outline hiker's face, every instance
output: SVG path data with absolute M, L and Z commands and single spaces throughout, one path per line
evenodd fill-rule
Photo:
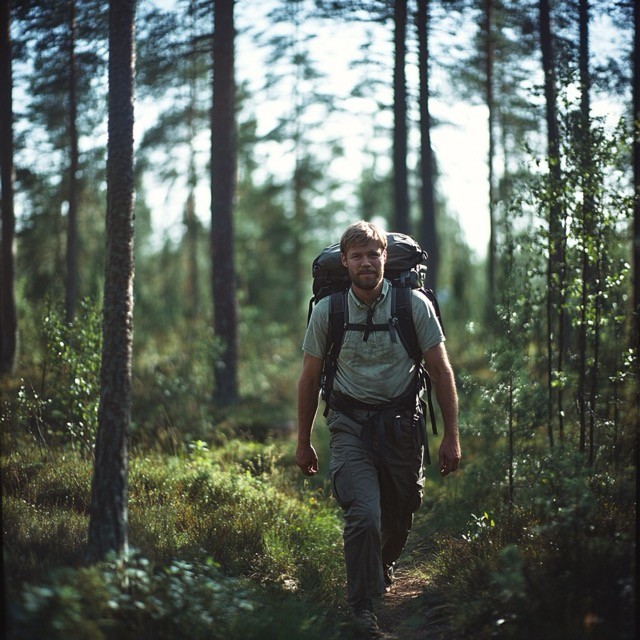
M 380 284 L 383 278 L 384 270 L 384 266 L 386 259 L 386 250 L 383 250 L 376 241 L 372 241 L 363 245 L 354 245 L 348 248 L 346 254 L 341 254 L 341 259 L 344 266 L 347 267 L 350 278 L 353 284 L 357 287 L 364 290 L 373 290 Z

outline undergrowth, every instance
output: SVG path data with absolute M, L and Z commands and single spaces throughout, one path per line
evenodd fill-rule
M 119 588 L 112 565 L 94 569 L 82 566 L 88 527 L 91 463 L 60 449 L 41 450 L 32 440 L 6 440 L 3 464 L 5 564 L 14 619 L 19 637 L 26 637 L 30 623 L 46 629 L 66 629 L 48 637 L 113 637 L 105 630 L 131 624 L 130 618 L 138 606 L 140 622 L 159 624 L 165 634 L 147 637 L 184 637 L 163 622 L 175 610 L 158 612 L 159 603 L 170 593 L 167 571 L 176 573 L 178 581 L 194 574 L 199 588 L 182 592 L 185 610 L 195 611 L 200 595 L 214 588 L 225 591 L 230 584 L 225 577 L 235 576 L 247 591 L 255 626 L 262 629 L 286 610 L 292 615 L 302 601 L 318 613 L 298 611 L 300 618 L 308 621 L 329 605 L 341 602 L 343 587 L 340 521 L 334 505 L 292 489 L 284 492 L 272 478 L 280 474 L 287 476 L 274 445 L 238 444 L 210 451 L 204 443 L 197 443 L 181 457 L 149 452 L 131 455 L 129 497 L 129 539 L 137 554 L 126 564 L 128 572 L 142 571 L 139 561 L 150 567 L 138 605 L 101 595 Z M 212 635 L 206 623 L 200 636 L 189 631 L 188 637 L 281 637 L 273 630 L 266 635 L 233 635 L 233 626 L 221 635 Z M 238 604 L 239 624 L 249 614 Z M 301 628 L 300 638 L 321 637 Z M 281 602 L 281 611 L 268 608 L 266 602 Z M 233 592 L 225 606 L 236 607 Z M 69 636 L 69 631 L 81 618 L 84 622 Z M 206 567 L 215 567 L 215 575 Z
M 551 453 L 539 451 L 534 463 L 531 458 L 521 460 L 518 488 L 511 503 L 506 499 L 499 456 L 471 462 L 464 471 L 466 478 L 450 485 L 441 493 L 432 510 L 418 518 L 413 534 L 433 541 L 418 561 L 424 568 L 430 582 L 424 601 L 436 594 L 454 635 L 475 639 L 494 638 L 534 640 L 540 638 L 569 640 L 587 638 L 630 640 L 635 638 L 635 489 L 633 469 L 589 468 L 581 455 L 559 450 Z M 483 477 L 484 495 L 477 492 L 477 481 Z M 462 527 L 460 517 L 466 512 L 468 522 Z

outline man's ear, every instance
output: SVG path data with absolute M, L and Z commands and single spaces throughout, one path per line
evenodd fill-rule
M 340 254 L 341 262 L 344 267 L 348 267 L 347 259 L 344 253 L 341 252 Z

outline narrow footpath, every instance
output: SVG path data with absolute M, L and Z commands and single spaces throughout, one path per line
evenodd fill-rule
M 396 580 L 391 591 L 380 598 L 377 611 L 379 626 L 383 633 L 382 639 L 389 640 L 456 640 L 447 627 L 446 621 L 441 613 L 442 607 L 437 604 L 435 597 L 431 598 L 428 593 L 428 579 L 404 573 L 400 570 L 396 574 Z M 429 600 L 433 600 L 433 604 L 429 604 Z

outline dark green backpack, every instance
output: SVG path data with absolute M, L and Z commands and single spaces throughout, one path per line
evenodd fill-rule
M 362 331 L 365 342 L 371 331 L 388 331 L 393 342 L 399 339 L 404 348 L 417 365 L 416 394 L 426 389 L 429 412 L 433 433 L 437 434 L 435 415 L 431 398 L 431 382 L 422 362 L 423 355 L 420 349 L 411 311 L 411 290 L 417 290 L 431 301 L 441 326 L 442 322 L 437 300 L 433 290 L 423 288 L 423 279 L 426 267 L 427 254 L 413 238 L 404 234 L 392 232 L 387 234 L 387 258 L 384 275 L 392 283 L 391 300 L 391 316 L 386 324 L 373 324 L 370 319 L 363 325 L 349 323 L 348 314 L 347 295 L 351 282 L 346 268 L 341 261 L 339 244 L 334 244 L 326 248 L 317 256 L 312 265 L 313 295 L 309 304 L 308 320 L 314 307 L 322 298 L 330 295 L 329 327 L 321 383 L 322 398 L 327 404 L 325 415 L 328 411 L 328 402 L 337 366 L 338 357 L 346 329 Z

